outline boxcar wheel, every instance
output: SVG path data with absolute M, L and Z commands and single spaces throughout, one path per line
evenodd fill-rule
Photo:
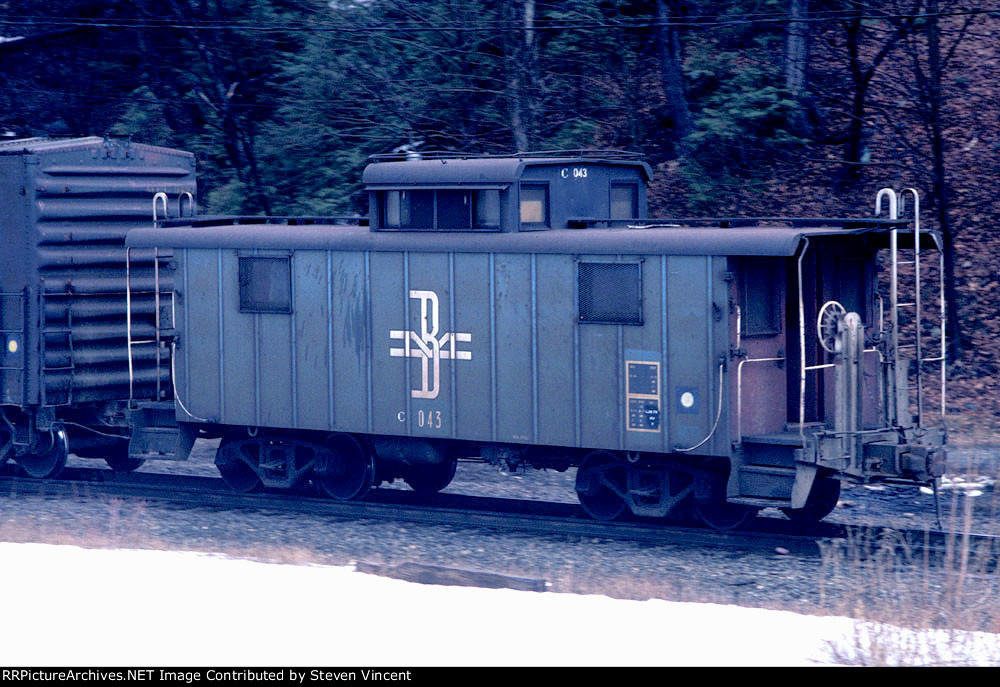
M 66 464 L 68 453 L 68 437 L 64 429 L 50 432 L 49 437 L 44 438 L 41 443 L 41 450 L 37 453 L 26 454 L 17 458 L 17 462 L 22 471 L 29 476 L 38 479 L 54 478 L 62 471 Z
M 135 471 L 145 463 L 145 459 L 137 459 L 131 458 L 127 456 L 109 456 L 105 458 L 105 462 L 113 471 L 125 473 Z
M 607 451 L 595 451 L 588 455 L 578 469 L 576 479 L 575 488 L 581 505 L 586 513 L 597 520 L 608 521 L 619 519 L 628 511 L 628 505 L 625 499 L 627 484 L 627 466 L 619 456 Z
M 792 521 L 802 524 L 811 524 L 819 522 L 835 509 L 840 498 L 841 484 L 840 480 L 827 476 L 817 477 L 804 507 L 800 509 L 782 508 L 782 512 Z
M 239 493 L 251 493 L 257 491 L 263 486 L 257 472 L 247 461 L 255 459 L 259 462 L 259 456 L 249 456 L 243 449 L 247 443 L 230 436 L 223 438 L 217 450 L 215 463 L 220 475 L 229 488 Z
M 705 500 L 694 499 L 694 513 L 701 522 L 710 528 L 721 531 L 726 531 L 744 527 L 754 519 L 759 511 L 759 508 L 742 504 L 728 503 L 727 498 L 727 483 L 729 472 L 728 461 L 712 460 L 705 465 L 710 475 L 702 478 L 709 481 L 708 488 L 709 498 Z
M 353 436 L 344 434 L 334 436 L 327 441 L 328 450 L 317 456 L 313 476 L 313 480 L 327 496 L 338 500 L 356 500 L 364 497 L 373 486 L 375 474 L 374 456 Z
M 129 443 L 126 441 L 111 448 L 109 453 L 104 459 L 107 464 L 113 471 L 125 473 L 134 471 L 140 467 L 145 463 L 144 459 L 133 458 L 129 457 Z
M 447 487 L 455 476 L 457 465 L 457 458 L 448 458 L 440 463 L 432 464 L 411 468 L 408 474 L 404 475 L 404 480 L 415 492 L 426 495 L 437 493 Z

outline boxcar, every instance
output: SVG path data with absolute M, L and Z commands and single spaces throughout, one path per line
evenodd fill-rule
M 125 231 L 164 215 L 193 214 L 195 197 L 195 162 L 192 154 L 119 140 L 92 137 L 75 139 L 34 138 L 0 142 L 0 236 L 3 253 L 0 287 L 0 463 L 13 456 L 28 474 L 44 478 L 60 471 L 68 452 L 105 457 L 117 468 L 136 467 L 126 456 L 129 400 L 171 400 L 167 335 L 171 329 L 166 304 L 173 289 L 170 273 L 155 258 L 155 250 L 132 250 L 130 273 L 126 271 Z M 136 342 L 150 342 L 128 350 L 128 325 Z
M 131 231 L 127 243 L 135 250 L 172 250 L 176 259 L 176 419 L 183 428 L 223 434 L 216 462 L 224 478 L 237 490 L 289 486 L 311 478 L 334 498 L 360 498 L 373 484 L 401 477 L 417 490 L 436 491 L 449 483 L 459 456 L 476 456 L 508 467 L 577 468 L 577 492 L 586 511 L 606 520 L 627 513 L 657 517 L 693 510 L 704 522 L 722 528 L 740 525 L 766 505 L 804 519 L 821 518 L 835 505 L 841 479 L 929 481 L 941 473 L 943 432 L 913 420 L 890 338 L 880 335 L 874 255 L 902 235 L 914 236 L 910 224 L 897 219 L 664 222 L 646 218 L 647 164 L 612 154 L 374 161 L 363 174 L 371 200 L 371 227 L 295 226 L 280 220 L 254 226 L 214 221 Z M 916 245 L 935 246 L 926 231 Z

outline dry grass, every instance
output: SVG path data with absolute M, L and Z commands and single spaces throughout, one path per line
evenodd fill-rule
M 149 531 L 149 508 L 145 502 L 108 497 L 101 500 L 96 515 L 80 518 L 72 528 L 67 528 L 64 521 L 57 522 L 49 520 L 45 514 L 11 517 L 0 523 L 0 542 L 33 543 L 74 546 L 91 549 L 129 549 L 170 551 L 178 550 L 177 544 L 163 540 Z M 348 562 L 332 560 L 321 552 L 302 546 L 291 544 L 272 546 L 256 544 L 252 546 L 212 541 L 201 544 L 185 545 L 182 550 L 197 553 L 212 554 L 266 563 L 299 565 L 316 564 L 334 565 Z
M 78 523 L 78 527 L 68 530 L 63 523 L 52 522 L 43 515 L 27 518 L 9 518 L 0 524 L 0 541 L 20 543 L 40 543 L 77 546 L 85 548 L 134 548 L 155 549 L 164 548 L 161 543 L 150 537 L 140 525 L 146 514 L 146 503 L 129 501 L 127 509 L 122 499 L 109 498 L 103 503 L 104 511 L 100 519 L 87 519 Z
M 819 584 L 820 602 L 829 612 L 858 619 L 852 636 L 828 643 L 833 660 L 849 665 L 908 666 L 947 665 L 1000 665 L 1000 567 L 996 566 L 997 544 L 975 544 L 971 541 L 973 497 L 955 493 L 950 500 L 950 522 L 961 524 L 950 532 L 943 552 L 928 553 L 926 549 L 915 551 L 897 533 L 887 530 L 877 534 L 863 534 L 824 547 L 823 569 Z M 826 600 L 826 585 L 837 580 L 837 599 Z

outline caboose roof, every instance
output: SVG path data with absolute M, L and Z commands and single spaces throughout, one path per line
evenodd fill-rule
M 402 161 L 374 162 L 365 168 L 362 179 L 366 186 L 373 189 L 389 186 L 434 186 L 447 185 L 476 187 L 485 184 L 511 184 L 519 181 L 526 167 L 548 165 L 577 165 L 581 164 L 614 166 L 638 170 L 646 181 L 651 180 L 652 172 L 648 164 L 636 160 L 610 159 L 595 156 L 529 157 L 517 157 L 427 159 Z
M 136 247 L 209 248 L 307 250 L 527 253 L 712 255 L 727 256 L 791 256 L 796 254 L 806 239 L 868 235 L 886 243 L 892 223 L 874 221 L 848 227 L 830 226 L 803 227 L 769 226 L 735 228 L 665 227 L 634 229 L 562 229 L 539 232 L 498 233 L 482 232 L 372 232 L 367 227 L 324 225 L 255 224 L 251 226 L 229 223 L 204 226 L 178 226 L 133 229 L 128 235 L 127 244 Z M 937 241 L 936 235 L 926 232 L 932 243 Z M 929 248 L 935 247 L 926 239 L 921 242 Z

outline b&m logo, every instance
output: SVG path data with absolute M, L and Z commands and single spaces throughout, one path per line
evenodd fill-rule
M 403 348 L 390 348 L 390 357 L 420 358 L 421 362 L 421 388 L 411 390 L 411 397 L 423 399 L 436 399 L 439 393 L 441 359 L 472 360 L 472 351 L 457 350 L 457 344 L 472 342 L 472 333 L 448 332 L 438 336 L 439 328 L 439 303 L 437 293 L 427 290 L 410 290 L 409 298 L 420 302 L 420 331 L 404 330 L 389 330 L 390 339 L 403 340 Z

